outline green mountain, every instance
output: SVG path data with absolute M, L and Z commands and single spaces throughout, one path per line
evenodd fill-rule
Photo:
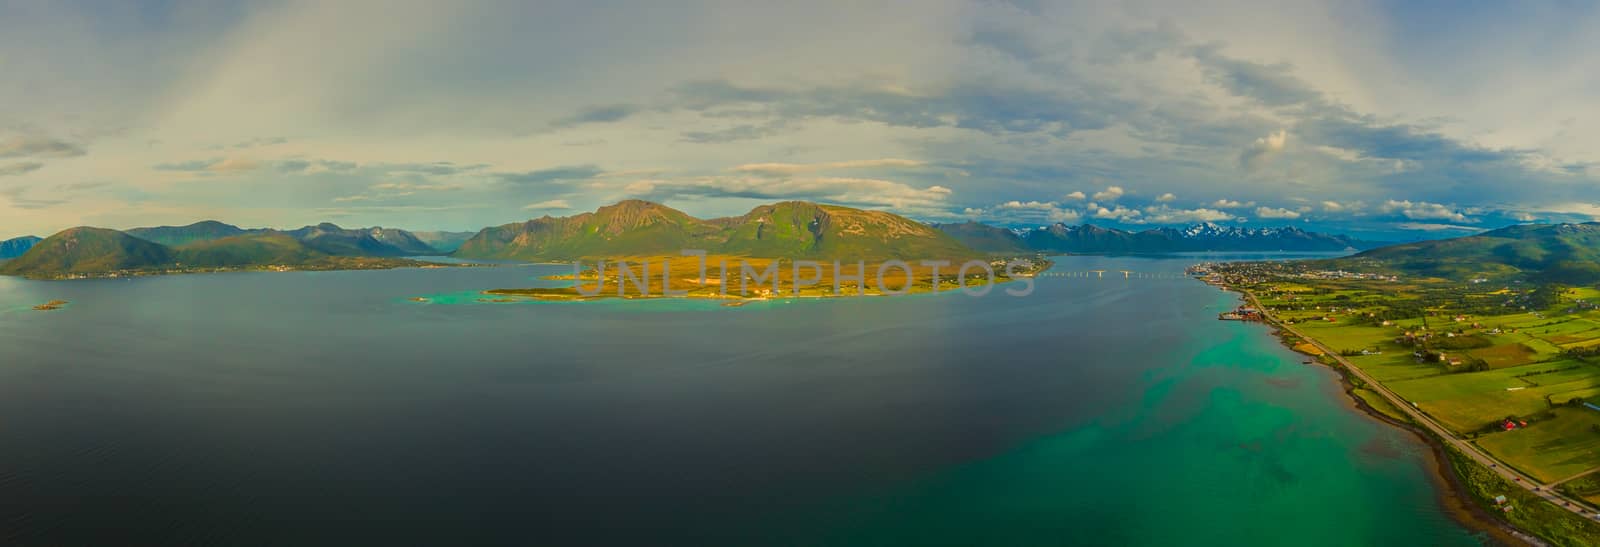
M 660 204 L 636 200 L 629 200 L 570 217 L 549 217 L 484 229 L 467 241 L 452 255 L 467 258 L 542 260 L 566 260 L 589 257 L 675 254 L 684 249 L 700 249 L 709 253 L 764 257 L 864 259 L 887 258 L 948 258 L 969 257 L 978 254 L 951 237 L 930 226 L 889 213 L 796 201 L 759 206 L 743 216 L 701 220 Z
M 1512 226 L 1470 236 L 1395 245 L 1369 250 L 1341 260 L 1329 261 L 1331 265 L 1353 269 L 1374 267 L 1418 275 L 1460 279 L 1472 277 L 1493 277 L 1525 275 L 1537 280 L 1567 283 L 1587 283 L 1600 281 L 1600 223 L 1529 225 Z
M 719 233 L 717 227 L 666 206 L 638 200 L 626 200 L 597 210 L 568 217 L 544 217 L 525 222 L 486 228 L 463 243 L 452 256 L 468 258 L 550 260 L 566 260 L 589 256 L 624 256 L 646 254 L 676 253 L 682 249 L 704 248 L 708 237 Z
M 886 212 L 794 201 L 758 207 L 740 217 L 710 221 L 725 226 L 724 243 L 716 250 L 721 253 L 776 257 L 861 258 L 943 258 L 970 257 L 978 254 L 952 237 L 929 225 Z
M 183 226 L 168 226 L 133 228 L 125 231 L 129 235 L 168 246 L 177 246 L 197 242 L 214 240 L 258 231 L 260 230 L 245 230 L 235 226 L 212 220 L 206 220 Z
M 26 252 L 43 239 L 36 236 L 23 236 L 2 241 L 0 241 L 0 260 L 4 260 L 14 258 L 20 256 Z
M 281 266 L 302 269 L 359 269 L 382 268 L 421 264 L 391 257 L 410 254 L 435 254 L 433 250 L 403 231 L 374 228 L 366 230 L 321 229 L 316 227 L 301 234 L 271 230 L 241 230 L 241 234 L 215 238 L 207 236 L 221 232 L 207 229 L 183 232 L 184 227 L 164 227 L 142 232 L 152 237 L 190 239 L 186 244 L 168 246 L 111 229 L 81 227 L 67 230 L 40 241 L 20 257 L 0 263 L 0 275 L 19 275 L 41 278 L 58 278 L 75 274 L 144 273 L 161 270 L 176 270 Z
M 174 253 L 167 247 L 114 230 L 88 227 L 78 227 L 63 231 L 38 242 L 25 254 L 0 265 L 0 274 L 16 275 L 90 273 L 151 268 L 171 262 Z
M 184 226 L 168 226 L 136 228 L 125 231 L 130 235 L 171 247 L 175 247 L 251 234 L 281 233 L 304 242 L 312 249 L 334 256 L 390 256 L 433 255 L 441 253 L 410 232 L 398 229 L 377 227 L 370 228 L 346 229 L 330 223 L 326 223 L 285 231 L 266 229 L 246 229 L 213 220 L 207 220 Z
M 311 248 L 301 241 L 281 232 L 266 232 L 241 235 L 193 243 L 176 248 L 175 261 L 179 267 L 232 267 L 279 264 L 288 265 L 304 264 L 330 256 Z

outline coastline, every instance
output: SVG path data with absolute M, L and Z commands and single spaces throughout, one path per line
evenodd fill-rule
M 1289 350 L 1311 357 L 1316 364 L 1327 368 L 1336 373 L 1348 407 L 1383 423 L 1411 433 L 1428 446 L 1432 456 L 1426 460 L 1433 479 L 1440 488 L 1438 497 L 1447 514 L 1458 523 L 1471 530 L 1483 533 L 1503 545 L 1548 545 L 1545 541 L 1517 527 L 1484 508 L 1462 479 L 1467 472 L 1458 465 L 1475 465 L 1470 462 L 1459 462 L 1449 454 L 1447 446 L 1430 432 L 1412 423 L 1398 420 L 1372 405 L 1356 393 L 1362 387 L 1353 381 L 1351 372 L 1340 364 L 1328 365 L 1315 355 L 1293 346 L 1283 335 L 1285 331 L 1270 313 L 1264 313 L 1265 320 L 1260 322 L 1269 327 L 1269 333 Z M 1252 299 L 1248 292 L 1225 286 L 1218 287 L 1238 295 L 1241 301 L 1252 304 Z

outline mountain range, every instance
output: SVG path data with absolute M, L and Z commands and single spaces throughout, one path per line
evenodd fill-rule
M 1100 253 L 1157 253 L 1213 251 L 1339 251 L 1372 248 L 1383 244 L 1352 239 L 1346 236 L 1315 233 L 1293 227 L 1271 228 L 1249 228 L 1221 225 L 1207 222 L 1180 228 L 1156 228 L 1135 232 L 1084 224 L 1076 226 L 1059 223 L 1036 228 L 1015 230 L 996 227 L 974 222 L 934 225 L 968 246 L 981 251 L 995 253 L 1027 252 Z
M 829 259 L 948 258 L 974 257 L 980 254 L 932 226 L 887 212 L 795 201 L 760 206 L 741 216 L 702 220 L 658 203 L 629 200 L 569 217 L 544 217 L 524 222 L 486 228 L 463 243 L 453 256 L 479 259 L 566 260 L 587 257 L 674 254 L 685 249 L 744 256 Z
M 1134 232 L 1096 226 L 1056 224 L 1028 229 L 1012 229 L 971 222 L 956 224 L 928 224 L 885 212 L 798 201 L 761 205 L 742 215 L 703 220 L 658 203 L 627 200 L 568 217 L 549 216 L 467 232 L 414 232 L 393 228 L 344 228 L 328 222 L 290 230 L 242 228 L 214 220 L 182 226 L 145 227 L 123 231 L 86 227 L 69 229 L 44 239 L 20 238 L 0 248 L 27 250 L 0 266 L 0 273 L 46 277 L 131 270 L 163 270 L 197 268 L 239 268 L 269 266 L 335 268 L 354 259 L 396 259 L 409 256 L 448 254 L 457 258 L 564 261 L 581 258 L 678 254 L 681 250 L 698 249 L 709 253 L 772 258 L 804 258 L 820 260 L 949 259 L 1036 253 L 1150 253 L 1200 251 L 1337 251 L 1373 247 L 1374 243 L 1293 228 L 1246 228 L 1205 223 L 1182 228 L 1158 228 Z
M 0 261 L 17 257 L 27 252 L 34 245 L 43 238 L 35 236 L 23 236 L 0 241 Z
M 292 230 L 246 229 L 216 221 L 203 221 L 188 225 L 136 228 L 125 231 L 91 227 L 72 228 L 34 242 L 26 252 L 0 265 L 0 274 L 47 277 L 118 272 L 278 266 L 321 269 L 380 267 L 415 264 L 397 257 L 443 254 L 404 230 L 380 227 L 349 229 L 326 223 Z

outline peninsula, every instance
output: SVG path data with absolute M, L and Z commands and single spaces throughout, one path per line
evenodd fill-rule
M 1557 544 L 1600 545 L 1600 404 L 1600 278 L 1590 266 L 1600 247 L 1600 223 L 1517 226 L 1462 238 L 1383 247 L 1342 259 L 1198 265 L 1193 271 L 1208 282 L 1242 294 L 1249 309 L 1277 328 L 1284 342 L 1345 373 L 1353 397 L 1391 421 L 1407 424 L 1440 449 L 1453 476 L 1473 505 L 1526 532 Z

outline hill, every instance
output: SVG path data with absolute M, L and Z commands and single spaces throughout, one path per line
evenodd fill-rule
M 308 247 L 329 255 L 340 256 L 361 256 L 394 257 L 418 255 L 435 255 L 440 253 L 405 230 L 379 227 L 356 229 L 346 229 L 331 223 L 323 223 L 282 232 L 305 243 Z
M 1339 261 L 1329 261 L 1330 265 L 1349 269 L 1378 268 L 1419 275 L 1459 279 L 1471 277 L 1496 277 L 1514 275 L 1525 275 L 1536 280 L 1569 283 L 1587 283 L 1600 281 L 1600 223 L 1571 224 L 1517 225 L 1470 236 L 1395 245 L 1369 250 Z
M 39 241 L 25 254 L 0 265 L 0 274 L 21 275 L 57 275 L 77 273 L 92 273 L 151 268 L 170 263 L 174 254 L 168 247 L 114 230 L 88 227 L 78 227 L 66 230 Z
M 231 267 L 281 264 L 286 265 L 305 264 L 330 255 L 311 248 L 301 241 L 281 232 L 267 232 L 241 235 L 193 243 L 176 248 L 175 262 L 177 266 L 198 267 Z
M 142 227 L 125 230 L 127 234 L 138 238 L 168 246 L 178 246 L 196 242 L 214 240 L 244 234 L 248 232 L 256 232 L 260 230 L 247 230 L 228 224 L 213 220 L 206 220 L 183 226 Z
M 37 278 L 59 278 L 79 275 L 140 274 L 262 268 L 321 269 L 369 269 L 424 265 L 419 262 L 392 257 L 412 252 L 388 241 L 415 248 L 423 244 L 405 241 L 409 234 L 395 235 L 379 228 L 361 232 L 358 236 L 321 230 L 309 231 L 305 240 L 277 230 L 243 230 L 241 234 L 217 238 L 202 238 L 179 246 L 167 246 L 119 231 L 100 228 L 80 227 L 67 230 L 40 241 L 22 256 L 0 263 L 0 275 L 20 275 Z M 183 234 L 156 232 L 156 237 L 177 237 Z M 363 249 L 376 249 L 370 255 Z
M 887 258 L 949 258 L 975 256 L 972 250 L 931 226 L 889 213 L 796 201 L 760 206 L 742 216 L 703 220 L 660 204 L 629 199 L 588 213 L 565 217 L 548 217 L 484 229 L 463 244 L 453 255 L 465 258 L 541 260 L 568 260 L 587 257 L 674 254 L 686 249 L 700 249 L 709 253 L 778 258 L 852 259 Z
M 0 241 L 0 260 L 4 260 L 18 257 L 25 253 L 43 239 L 36 236 L 24 236 Z
M 1318 234 L 1293 227 L 1271 228 L 1246 228 L 1208 223 L 1197 224 L 1183 228 L 1156 228 L 1135 232 L 1084 224 L 1076 226 L 1059 223 L 1027 230 L 1013 231 L 973 222 L 957 224 L 942 224 L 937 227 L 976 249 L 988 252 L 1010 252 L 1019 245 L 1026 250 L 1041 252 L 1098 253 L 1151 253 L 1229 251 L 1336 251 L 1376 247 L 1377 243 L 1355 240 L 1343 235 Z
M 715 226 L 663 205 L 637 200 L 626 200 L 597 210 L 568 217 L 546 216 L 524 222 L 486 228 L 463 243 L 452 255 L 467 258 L 565 260 L 588 256 L 622 256 L 626 255 L 676 253 L 681 249 L 704 248 L 705 238 L 718 232 Z

